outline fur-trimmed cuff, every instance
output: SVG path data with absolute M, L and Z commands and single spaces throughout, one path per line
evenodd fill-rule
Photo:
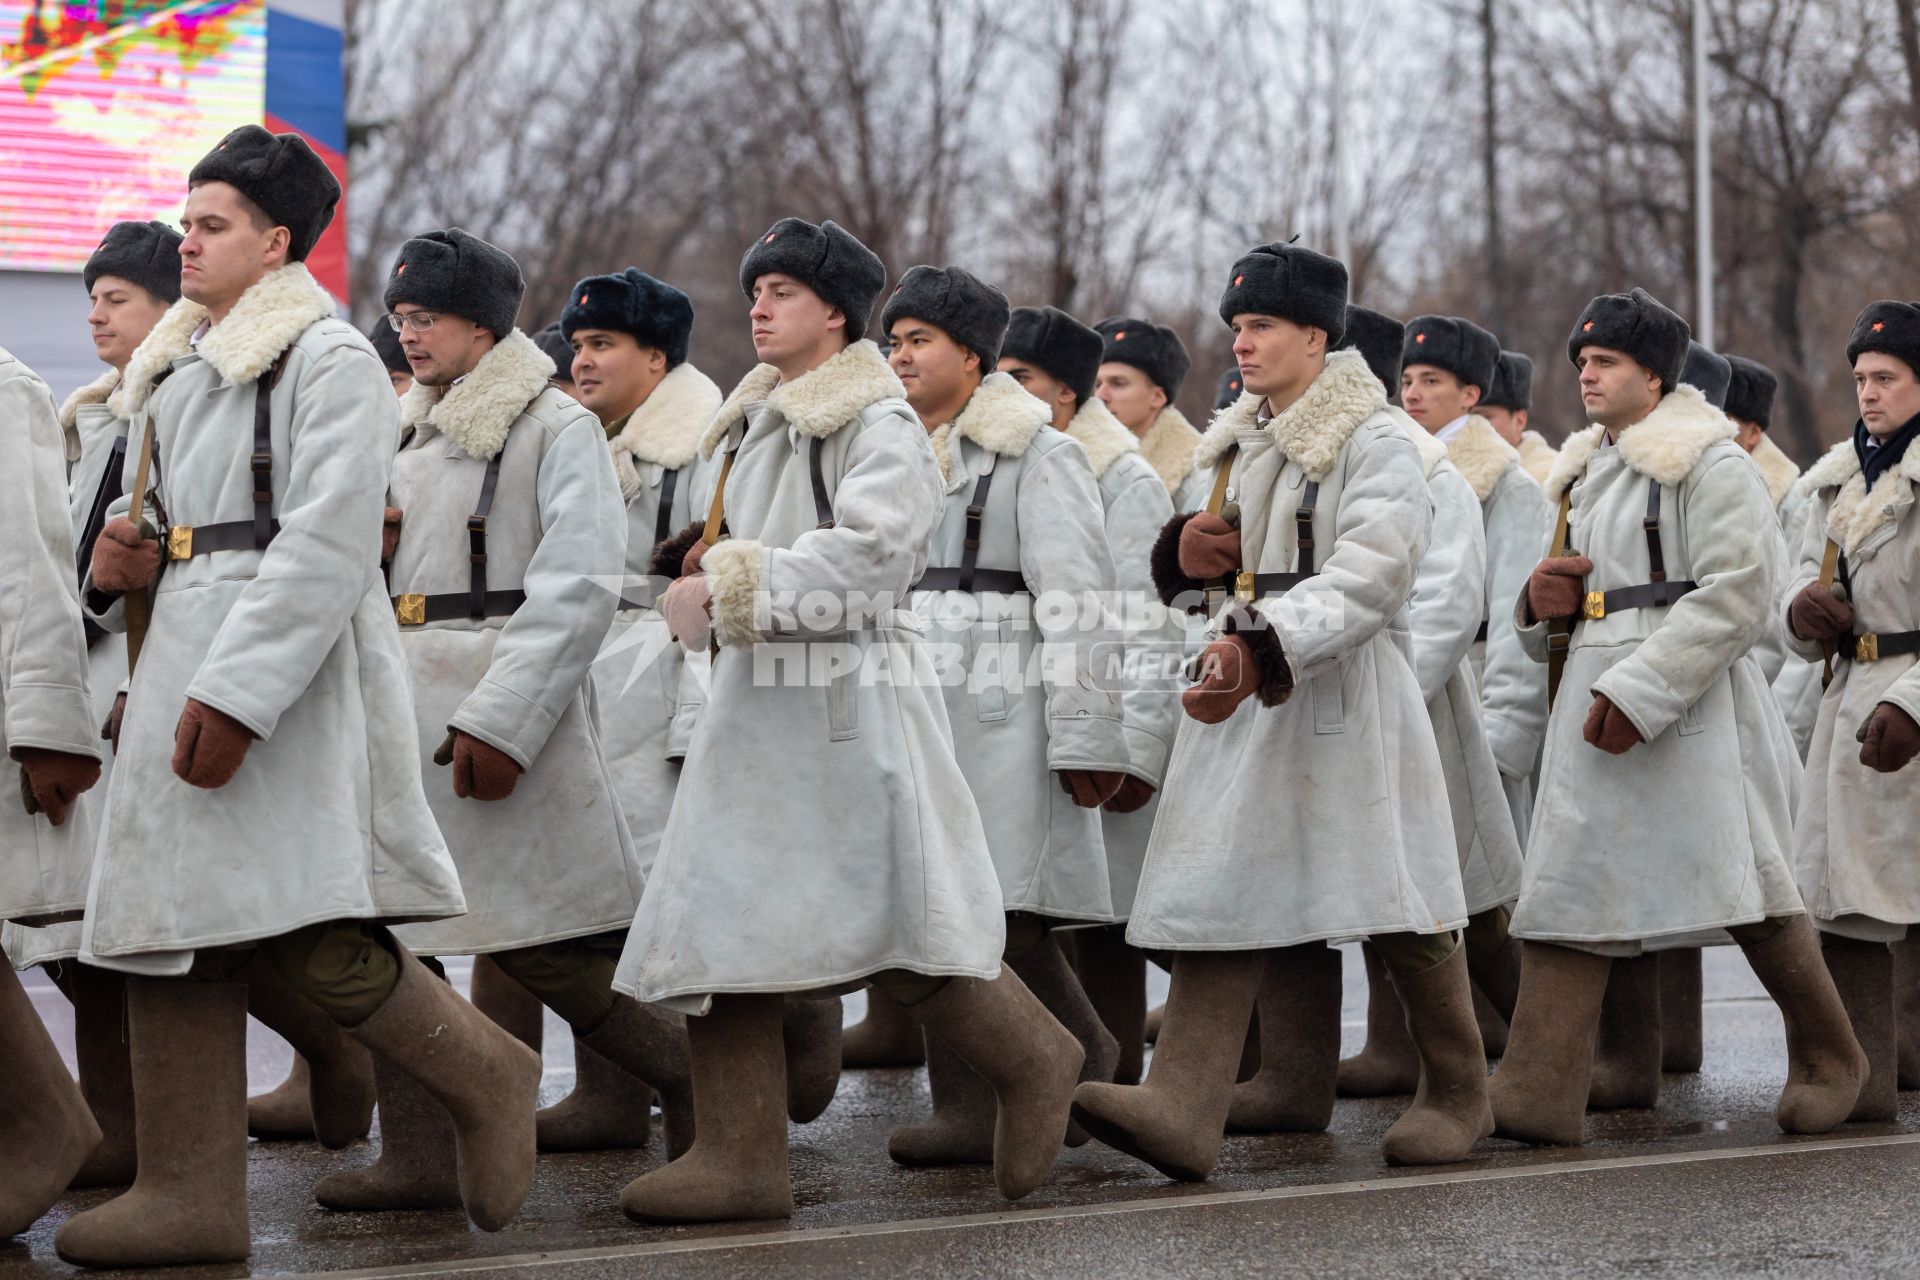
M 1150 568 L 1152 579 L 1164 605 L 1177 608 L 1184 598 L 1186 613 L 1197 613 L 1205 611 L 1204 582 L 1186 575 L 1179 564 L 1179 552 L 1182 530 L 1199 512 L 1177 513 L 1164 525 L 1155 542 L 1150 556 Z
M 1257 607 L 1248 605 L 1231 613 L 1226 620 L 1226 633 L 1240 636 L 1246 643 L 1256 665 L 1259 679 L 1256 694 L 1264 707 L 1278 707 L 1289 699 L 1294 688 L 1294 677 L 1273 624 L 1261 614 Z
M 682 576 L 682 566 L 686 555 L 704 535 L 704 521 L 696 521 L 670 537 L 656 544 L 652 552 L 649 570 L 649 577 L 673 581 Z
M 750 646 L 764 638 L 764 632 L 758 624 L 762 546 L 757 541 L 728 539 L 708 549 L 702 560 L 702 568 L 710 579 L 712 616 L 717 640 L 723 646 Z

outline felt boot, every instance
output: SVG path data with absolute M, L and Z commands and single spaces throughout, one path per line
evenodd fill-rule
M 1318 943 L 1269 951 L 1257 1001 L 1261 1053 L 1259 1069 L 1251 1079 L 1235 1086 L 1226 1123 L 1227 1132 L 1316 1132 L 1325 1130 L 1332 1116 L 1339 1065 L 1341 991 L 1341 956 L 1334 949 Z
M 1522 980 L 1506 1052 L 1487 1086 L 1497 1136 L 1534 1144 L 1582 1144 L 1596 1036 L 1612 961 L 1608 957 L 1549 943 L 1522 943 Z

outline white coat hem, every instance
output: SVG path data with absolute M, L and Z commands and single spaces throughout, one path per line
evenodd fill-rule
M 1771 918 L 1783 918 L 1806 913 L 1803 907 L 1775 912 L 1759 911 L 1728 920 L 1697 922 L 1665 929 L 1658 932 L 1589 934 L 1551 931 L 1514 926 L 1510 927 L 1511 936 L 1527 941 L 1554 943 L 1602 943 L 1647 942 L 1705 931 L 1738 927 L 1758 923 Z
M 465 903 L 452 906 L 425 906 L 417 913 L 400 916 L 380 914 L 374 910 L 328 910 L 275 925 L 240 930 L 229 933 L 185 939 L 156 939 L 149 942 L 124 942 L 108 948 L 83 949 L 82 958 L 95 957 L 104 960 L 154 954 L 168 954 L 230 947 L 282 937 L 304 927 L 336 920 L 362 920 L 386 926 L 453 918 L 465 913 Z
M 1345 926 L 1287 938 L 1231 941 L 1208 940 L 1204 941 L 1149 938 L 1136 932 L 1130 923 L 1126 938 L 1127 943 L 1136 948 L 1175 951 L 1253 951 L 1277 949 L 1321 942 L 1343 942 L 1402 933 L 1429 936 L 1463 929 L 1468 921 L 1464 916 L 1432 927 L 1413 928 L 1403 921 L 1384 922 L 1377 925 Z
M 839 976 L 787 981 L 739 982 L 665 987 L 650 991 L 637 984 L 623 985 L 618 979 L 612 984 L 615 991 L 644 1003 L 695 1002 L 704 1007 L 706 999 L 714 995 L 743 994 L 782 994 L 813 991 L 846 984 L 862 982 L 878 972 L 900 970 L 929 977 L 970 978 L 991 981 L 999 976 L 1001 967 L 997 960 L 991 967 L 931 965 L 906 958 L 879 962 Z

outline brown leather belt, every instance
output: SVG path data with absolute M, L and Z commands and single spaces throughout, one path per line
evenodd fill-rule
M 401 627 L 415 627 L 434 622 L 461 619 L 480 620 L 511 615 L 526 601 L 525 591 L 517 590 L 486 591 L 482 597 L 481 612 L 474 612 L 475 599 L 471 591 L 431 595 L 405 594 L 392 598 L 397 621 Z
M 269 520 L 264 541 L 255 520 L 246 520 L 199 526 L 175 525 L 166 530 L 166 557 L 173 562 L 219 551 L 246 550 L 262 550 L 277 535 L 280 527 L 277 520 Z
M 1920 654 L 1920 630 L 1891 633 L 1875 633 L 1846 637 L 1847 643 L 1840 647 L 1837 656 L 1844 660 L 1871 662 L 1890 657 Z
M 1583 603 L 1581 615 L 1584 620 L 1598 620 L 1612 613 L 1639 608 L 1671 605 L 1697 588 L 1697 584 L 1691 581 L 1670 581 L 1662 580 L 1601 592 L 1587 592 Z

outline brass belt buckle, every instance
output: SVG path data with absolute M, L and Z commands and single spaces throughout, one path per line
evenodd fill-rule
M 1252 603 L 1256 596 L 1256 574 L 1244 570 L 1236 573 L 1234 577 L 1234 596 L 1244 603 Z
M 1606 616 L 1604 593 L 1599 591 L 1590 591 L 1585 594 L 1582 609 L 1582 617 L 1587 620 L 1600 620 Z
M 395 611 L 398 624 L 404 627 L 422 626 L 425 622 L 425 594 L 409 593 L 395 597 Z
M 1879 660 L 1878 638 L 1877 634 L 1872 633 L 1855 637 L 1854 645 L 1856 661 L 1873 662 Z
M 193 554 L 193 526 L 176 525 L 169 528 L 167 535 L 167 555 L 170 560 L 183 560 L 191 558 Z

